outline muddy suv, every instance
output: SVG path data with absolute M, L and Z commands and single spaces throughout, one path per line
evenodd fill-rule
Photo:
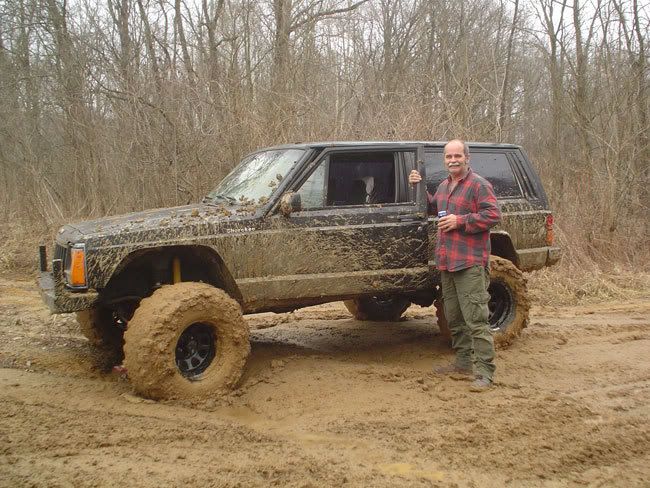
M 248 328 L 241 314 L 290 311 L 305 306 L 341 300 L 358 320 L 397 321 L 411 303 L 427 307 L 439 299 L 439 278 L 433 262 L 437 220 L 427 215 L 426 190 L 433 192 L 445 175 L 442 160 L 443 142 L 339 142 L 285 145 L 261 150 L 246 157 L 200 204 L 141 212 L 67 225 L 57 232 L 50 272 L 44 246 L 40 246 L 42 295 L 53 313 L 76 312 L 82 331 L 113 364 L 122 362 L 139 394 L 154 398 L 207 397 L 238 382 L 250 349 Z M 508 344 L 527 324 L 529 306 L 523 272 L 554 264 L 559 258 L 559 249 L 553 246 L 553 220 L 542 185 L 520 146 L 500 144 L 471 144 L 471 166 L 494 185 L 503 216 L 502 223 L 491 231 L 490 323 L 498 344 Z M 409 185 L 406 177 L 414 167 L 426 176 L 417 187 Z M 440 311 L 437 319 L 443 333 L 449 335 Z

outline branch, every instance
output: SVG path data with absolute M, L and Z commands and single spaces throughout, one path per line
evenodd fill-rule
M 296 22 L 289 27 L 289 32 L 293 32 L 308 23 L 317 22 L 324 17 L 330 16 L 351 11 L 355 10 L 361 5 L 369 1 L 370 0 L 361 0 L 348 7 L 341 8 L 328 10 L 310 15 L 302 20 Z

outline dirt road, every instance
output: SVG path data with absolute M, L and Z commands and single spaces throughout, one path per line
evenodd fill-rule
M 253 330 L 252 353 L 240 390 L 197 407 L 149 402 L 133 395 L 127 382 L 113 374 L 103 374 L 92 368 L 92 351 L 71 316 L 49 316 L 31 282 L 0 280 L 0 486 L 217 486 L 221 487 L 280 486 L 310 487 L 333 486 L 443 486 L 447 487 L 532 486 L 650 486 L 650 299 L 561 309 L 533 308 L 531 325 L 510 349 L 498 352 L 497 389 L 481 394 L 468 393 L 469 382 L 435 377 L 430 368 L 452 358 L 439 336 L 432 310 L 411 307 L 404 322 L 372 324 L 352 320 L 341 304 L 316 307 L 284 315 L 266 314 L 247 318 Z

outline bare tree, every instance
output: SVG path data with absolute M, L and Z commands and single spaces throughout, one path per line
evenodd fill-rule
M 511 71 L 512 69 L 513 47 L 515 35 L 517 27 L 519 10 L 519 0 L 514 0 L 514 10 L 507 43 L 505 65 L 503 80 L 501 87 L 498 117 L 497 125 L 498 129 L 498 140 L 502 140 L 502 135 L 508 118 L 507 113 L 507 100 L 511 93 L 509 89 Z
M 647 240 L 649 197 L 648 7 L 637 0 L 542 0 L 533 4 L 514 0 L 470 0 L 462 3 L 439 0 L 265 0 L 202 0 L 198 2 L 155 0 L 111 0 L 103 5 L 88 0 L 72 3 L 63 0 L 7 0 L 0 4 L 0 194 L 0 213 L 52 223 L 63 220 L 197 200 L 224 176 L 243 154 L 259 146 L 293 140 L 340 138 L 444 139 L 453 136 L 524 143 L 535 158 L 561 222 L 572 228 L 583 252 L 602 262 L 618 255 L 639 263 L 629 245 Z

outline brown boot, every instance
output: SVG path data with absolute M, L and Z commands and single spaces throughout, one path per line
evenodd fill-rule
M 493 381 L 488 378 L 480 376 L 477 376 L 470 387 L 470 392 L 482 392 L 487 391 L 493 387 Z

